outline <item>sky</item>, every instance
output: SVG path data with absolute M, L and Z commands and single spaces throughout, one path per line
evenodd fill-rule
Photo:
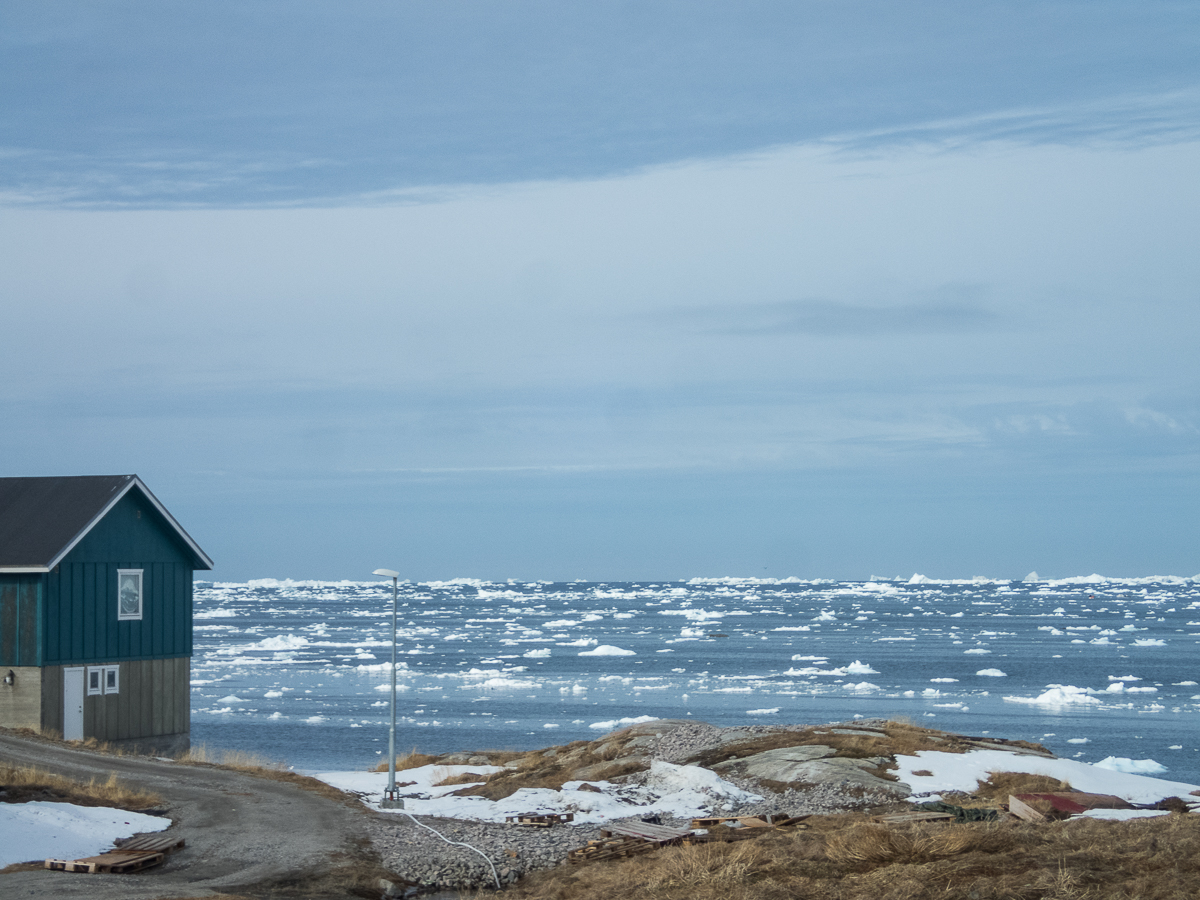
M 1196 515 L 1200 500 L 1200 5 L 1178 2 L 662 2 L 40 3 L 11 0 L 0 17 L 0 475 L 139 474 L 218 565 L 205 578 L 367 579 L 380 566 L 414 579 L 657 580 L 720 575 L 819 578 L 1200 574 Z

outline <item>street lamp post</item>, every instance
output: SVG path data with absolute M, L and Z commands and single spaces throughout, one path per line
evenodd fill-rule
M 381 568 L 373 571 L 375 576 L 390 577 L 393 581 L 392 638 L 391 673 L 391 718 L 388 747 L 388 783 L 380 804 L 381 808 L 404 808 L 404 800 L 397 796 L 396 777 L 396 752 L 395 747 L 396 725 L 396 686 L 397 623 L 398 571 Z

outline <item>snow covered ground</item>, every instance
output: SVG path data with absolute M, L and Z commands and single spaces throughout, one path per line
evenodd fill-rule
M 562 789 L 522 789 L 498 802 L 479 797 L 453 797 L 447 795 L 468 785 L 432 786 L 434 782 L 469 772 L 485 775 L 500 770 L 490 766 L 426 766 L 397 772 L 397 785 L 412 784 L 401 788 L 407 812 L 418 815 L 438 816 L 503 823 L 506 816 L 529 813 L 574 813 L 576 823 L 599 823 L 632 816 L 659 814 L 686 818 L 704 815 L 733 803 L 752 802 L 761 798 L 738 788 L 705 768 L 654 761 L 645 785 L 619 785 L 603 781 L 567 782 Z M 387 783 L 387 773 L 335 772 L 314 775 L 339 789 L 365 794 L 364 801 L 376 808 Z M 600 792 L 579 790 L 586 783 Z
M 760 799 L 703 768 L 655 761 L 644 785 L 630 786 L 598 781 L 586 782 L 600 792 L 579 790 L 582 782 L 567 782 L 561 791 L 546 789 L 523 789 L 496 803 L 481 797 L 449 797 L 464 784 L 435 787 L 434 783 L 469 772 L 486 775 L 500 770 L 491 766 L 426 766 L 396 773 L 409 813 L 503 823 L 505 817 L 522 813 L 574 813 L 577 822 L 596 823 L 637 815 L 661 814 L 685 818 L 713 814 L 732 804 Z M 934 799 L 946 792 L 975 790 L 977 781 L 986 780 L 989 772 L 1018 772 L 1041 774 L 1068 781 L 1076 790 L 1116 795 L 1136 804 L 1150 804 L 1169 796 L 1187 797 L 1199 787 L 1067 759 L 1048 759 L 1037 755 L 997 750 L 980 750 L 967 753 L 921 751 L 912 756 L 897 756 L 898 778 L 911 786 L 920 799 Z M 377 808 L 387 781 L 387 773 L 331 772 L 314 776 L 341 789 L 364 794 L 364 801 Z M 1119 811 L 1102 811 L 1096 818 L 1130 818 Z
M 163 831 L 171 825 L 171 819 L 103 807 L 86 807 L 57 802 L 33 801 L 25 803 L 0 803 L 0 867 L 22 862 L 40 861 L 47 858 L 72 859 L 93 856 L 112 848 L 115 840 L 143 832 Z
M 1169 796 L 1187 797 L 1192 791 L 1200 789 L 1197 785 L 1160 779 L 1066 759 L 1050 759 L 1035 755 L 996 750 L 978 750 L 961 754 L 938 751 L 919 751 L 913 756 L 900 755 L 896 757 L 899 779 L 911 786 L 916 795 L 932 795 L 953 791 L 974 791 L 977 781 L 986 780 L 989 772 L 1014 772 L 1044 775 L 1069 782 L 1076 791 L 1108 794 L 1120 797 L 1132 803 L 1146 804 L 1155 802 Z M 918 775 L 913 773 L 929 771 L 931 775 Z

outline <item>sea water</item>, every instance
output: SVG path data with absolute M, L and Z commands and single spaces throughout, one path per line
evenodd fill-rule
M 1095 576 L 1047 581 L 937 581 L 914 578 L 849 582 L 728 578 L 636 583 L 449 581 L 399 584 L 397 607 L 397 749 L 437 753 L 455 750 L 528 749 L 594 738 L 624 724 L 654 718 L 691 719 L 721 725 L 828 722 L 864 717 L 902 717 L 914 723 L 966 734 L 1039 741 L 1060 756 L 1094 762 L 1110 756 L 1155 760 L 1172 780 L 1200 783 L 1200 662 L 1200 578 L 1111 579 Z M 191 737 L 211 749 L 243 750 L 305 770 L 361 769 L 385 759 L 390 717 L 393 583 L 264 581 L 196 584 Z

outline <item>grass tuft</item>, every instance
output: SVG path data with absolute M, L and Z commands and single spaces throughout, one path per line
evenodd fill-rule
M 860 815 L 812 816 L 810 830 L 769 832 L 752 840 L 667 849 L 628 859 L 572 866 L 531 874 L 507 892 L 513 900 L 754 900 L 809 898 L 848 900 L 1087 900 L 1189 900 L 1200 895 L 1200 815 L 1182 814 L 1125 822 L 1076 819 L 1042 825 L 1008 822 L 887 828 Z
M 349 804 L 358 809 L 363 808 L 357 798 L 315 778 L 294 773 L 284 762 L 271 761 L 257 754 L 234 750 L 213 750 L 202 744 L 194 746 L 188 751 L 176 758 L 176 762 L 185 765 L 212 766 L 237 771 L 267 780 L 287 783 L 338 802 Z
M 125 785 L 112 772 L 106 781 L 91 780 L 87 782 L 76 781 L 47 771 L 31 767 L 0 766 L 0 787 L 4 792 L 3 801 L 13 803 L 41 800 L 72 803 L 83 806 L 103 806 L 131 810 L 141 810 L 162 806 L 162 800 L 158 795 Z
M 400 771 L 430 765 L 439 762 L 439 757 L 418 752 L 415 746 L 409 753 L 397 756 L 395 763 L 396 771 Z M 385 772 L 389 770 L 388 760 L 384 760 L 375 766 L 371 771 L 378 772 Z

